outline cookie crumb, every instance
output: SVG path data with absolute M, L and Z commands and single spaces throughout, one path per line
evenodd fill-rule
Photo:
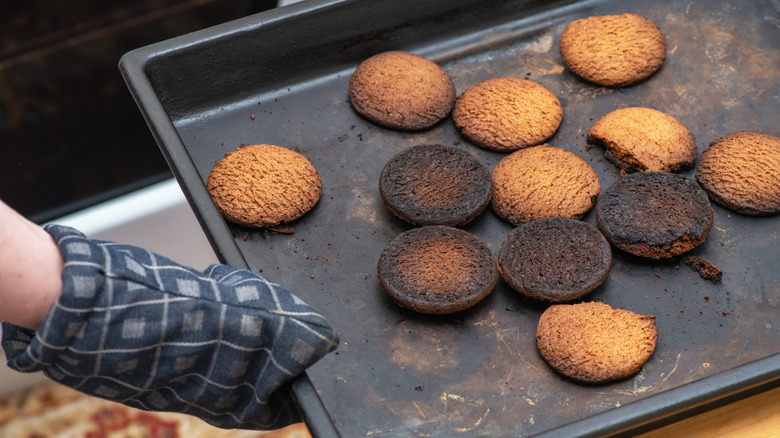
M 711 263 L 697 256 L 690 255 L 683 258 L 682 262 L 689 266 L 692 270 L 697 271 L 702 278 L 716 283 L 721 281 L 722 275 L 722 271 Z M 708 297 L 704 298 L 708 300 Z

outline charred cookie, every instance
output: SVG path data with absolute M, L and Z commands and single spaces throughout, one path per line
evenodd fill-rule
M 611 266 L 612 256 L 610 244 L 596 228 L 582 221 L 564 218 L 551 218 L 531 222 L 521 225 L 510 232 L 501 245 L 498 258 L 498 268 L 503 279 L 515 290 L 526 296 L 539 300 L 553 302 L 566 302 L 582 297 L 599 287 L 606 280 Z
M 414 228 L 400 234 L 384 248 L 378 263 L 378 278 L 385 292 L 397 305 L 417 312 L 429 314 L 448 314 L 472 307 L 488 295 L 494 288 L 498 275 L 495 259 L 486 244 L 474 235 L 457 228 L 439 225 Z
M 637 14 L 595 16 L 574 21 L 568 24 L 561 35 L 560 50 L 563 62 L 576 75 L 595 84 L 612 87 L 620 87 L 634 84 L 648 78 L 661 67 L 665 59 L 666 43 L 665 37 L 653 22 Z
M 456 94 L 454 85 L 448 74 L 434 62 L 418 55 L 401 51 L 388 51 L 373 56 L 360 63 L 351 77 L 348 88 L 350 101 L 357 112 L 364 117 L 377 124 L 392 129 L 407 131 L 423 130 L 432 126 L 448 115 L 452 109 Z
M 301 154 L 293 150 L 275 145 L 262 144 L 242 147 L 235 151 L 227 153 L 212 169 L 207 179 L 207 188 L 220 213 L 231 222 L 248 227 L 267 228 L 289 223 L 299 218 L 311 210 L 319 200 L 322 190 L 321 178 L 313 164 Z
M 435 145 L 421 145 L 409 148 L 399 153 L 386 164 L 380 176 L 379 188 L 382 199 L 389 210 L 399 218 L 416 226 L 429 225 L 439 225 L 460 226 L 469 222 L 483 211 L 489 203 L 492 191 L 490 172 L 486 166 L 466 151 L 451 146 Z
M 607 304 L 594 302 L 585 302 L 577 304 L 558 304 L 550 306 L 541 316 L 537 326 L 536 337 L 538 350 L 543 359 L 560 374 L 579 382 L 597 384 L 624 379 L 638 372 L 652 355 L 656 347 L 658 334 L 654 316 L 637 314 L 627 310 L 613 308 Z
M 695 181 L 679 174 L 656 172 L 643 172 L 628 175 L 617 181 L 602 194 L 596 206 L 596 220 L 601 231 L 612 244 L 622 250 L 638 256 L 656 259 L 670 258 L 686 252 L 703 243 L 710 231 L 713 223 L 713 212 L 706 194 Z
M 768 216 L 780 213 L 780 138 L 769 134 L 745 131 L 730 134 L 715 141 L 703 152 L 696 170 L 696 178 L 713 201 L 728 209 L 748 216 Z
M 593 125 L 588 134 L 588 142 L 603 145 L 605 149 L 605 156 L 626 172 L 648 171 L 673 172 L 692 167 L 697 157 L 697 147 L 693 133 L 675 118 L 662 112 L 650 108 L 633 107 L 615 110 L 603 116 Z
M 493 192 L 491 207 L 499 216 L 515 226 L 535 220 L 553 217 L 561 217 L 580 219 L 592 208 L 595 203 L 601 188 L 596 172 L 587 162 L 572 152 L 562 149 L 543 145 L 517 151 L 503 158 L 492 170 Z
M 563 111 L 560 101 L 552 92 L 543 86 L 530 80 L 511 77 L 503 77 L 482 81 L 470 87 L 457 98 L 452 114 L 455 125 L 462 135 L 471 142 L 481 147 L 500 152 L 509 152 L 543 143 L 554 135 L 562 121 Z

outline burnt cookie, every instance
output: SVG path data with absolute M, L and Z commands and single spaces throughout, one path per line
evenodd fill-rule
M 451 146 L 437 145 L 421 145 L 409 148 L 401 152 L 387 162 L 380 176 L 379 189 L 383 202 L 392 213 L 401 219 L 416 226 L 431 225 L 461 226 L 469 222 L 483 211 L 490 201 L 492 187 L 489 169 L 468 152 Z
M 619 249 L 638 256 L 656 259 L 670 258 L 688 251 L 703 243 L 710 232 L 713 222 L 713 213 L 708 197 L 695 181 L 679 174 L 656 172 L 643 172 L 628 175 L 617 181 L 602 194 L 596 207 L 596 218 L 598 226 L 607 239 Z
M 605 156 L 624 171 L 629 173 L 641 171 L 673 172 L 692 167 L 697 158 L 697 147 L 693 133 L 675 118 L 662 112 L 650 108 L 633 107 L 615 110 L 601 117 L 589 130 L 587 141 L 605 147 Z
M 471 142 L 478 146 L 500 152 L 509 152 L 541 144 L 553 136 L 561 124 L 563 111 L 560 101 L 552 92 L 543 86 L 530 80 L 511 77 L 503 77 L 482 81 L 470 87 L 457 98 L 452 115 L 455 124 L 460 133 Z
M 349 98 L 355 110 L 365 118 L 379 125 L 392 129 L 406 131 L 417 131 L 431 127 L 449 114 L 455 101 L 456 92 L 453 82 L 447 73 L 435 63 L 421 56 L 401 51 L 390 51 L 375 55 L 361 62 L 351 76 L 348 87 Z
M 417 312 L 429 314 L 449 314 L 470 308 L 487 296 L 494 288 L 498 275 L 495 259 L 486 244 L 474 235 L 457 228 L 439 225 L 414 228 L 400 234 L 385 247 L 378 262 L 378 278 L 384 291 L 397 305 Z
M 543 301 L 554 302 L 565 302 L 580 298 L 591 292 L 605 282 L 611 266 L 612 256 L 610 244 L 598 229 L 582 221 L 564 218 L 551 218 L 526 223 L 512 230 L 501 244 L 498 259 L 499 274 L 513 289 L 528 297 Z
M 587 162 L 572 152 L 562 149 L 543 145 L 517 151 L 503 158 L 492 170 L 493 192 L 491 207 L 499 216 L 515 226 L 535 220 L 556 217 L 580 219 L 594 206 L 601 188 L 596 172 Z
M 558 304 L 550 306 L 541 316 L 537 326 L 536 337 L 538 350 L 543 359 L 556 371 L 566 377 L 582 383 L 599 384 L 624 379 L 640 371 L 642 367 L 651 357 L 656 347 L 658 334 L 654 316 L 638 314 L 627 310 L 613 308 L 607 304 L 594 302 L 585 302 L 577 304 Z
M 651 21 L 639 15 L 630 14 L 595 16 L 570 22 L 565 28 L 560 39 L 560 51 L 564 64 L 576 75 L 595 84 L 611 87 L 621 87 L 631 85 L 646 79 L 655 73 L 664 63 L 666 51 L 666 40 L 658 27 Z
M 293 150 L 275 145 L 262 144 L 241 147 L 236 151 L 227 153 L 211 170 L 206 183 L 207 189 L 221 214 L 230 222 L 249 227 L 268 228 L 293 222 L 311 210 L 317 204 L 322 192 L 321 177 L 312 163 L 301 154 Z
M 696 178 L 712 200 L 721 206 L 744 215 L 755 216 L 768 216 L 780 213 L 780 138 L 769 134 L 744 131 L 730 134 L 715 141 L 702 154 L 696 170 Z

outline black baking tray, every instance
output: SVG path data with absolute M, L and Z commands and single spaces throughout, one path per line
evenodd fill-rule
M 473 309 L 447 316 L 423 316 L 398 308 L 384 294 L 376 278 L 376 262 L 386 243 L 408 228 L 383 206 L 378 190 L 378 176 L 385 162 L 407 146 L 430 143 L 449 144 L 469 151 L 491 168 L 505 155 L 477 148 L 458 134 L 450 117 L 424 132 L 404 133 L 381 128 L 358 116 L 347 101 L 348 78 L 360 61 L 383 50 L 407 50 L 437 61 L 451 76 L 459 93 L 480 80 L 502 76 L 529 77 L 555 92 L 564 106 L 563 124 L 549 143 L 576 153 L 595 167 L 604 190 L 620 176 L 601 148 L 586 145 L 586 134 L 597 118 L 618 107 L 647 106 L 672 114 L 695 133 L 700 154 L 712 140 L 736 131 L 753 130 L 780 136 L 780 8 L 777 1 L 688 2 L 432 0 L 370 1 L 308 1 L 253 16 L 130 52 L 120 60 L 120 69 L 151 130 L 221 261 L 258 272 L 304 298 L 327 317 L 341 336 L 340 346 L 291 385 L 309 427 L 316 436 L 593 436 L 634 434 L 780 384 L 780 246 L 777 239 L 780 217 L 748 218 L 714 205 L 714 226 L 706 242 L 692 252 L 723 270 L 722 283 L 702 279 L 678 260 L 648 261 L 615 250 L 611 273 L 604 285 L 585 298 L 657 317 L 659 340 L 655 353 L 640 373 L 624 381 L 595 386 L 572 383 L 549 369 L 535 349 L 535 326 L 545 305 L 521 297 L 500 280 L 492 294 Z M 240 144 L 270 143 L 298 149 L 316 165 L 323 179 L 323 195 L 315 209 L 294 224 L 294 235 L 247 229 L 222 220 L 203 185 L 212 165 Z M 576 78 L 562 63 L 557 46 L 564 26 L 576 18 L 627 12 L 640 13 L 656 23 L 667 38 L 667 58 L 662 68 L 648 80 L 632 87 L 616 89 L 595 86 Z M 485 240 L 495 254 L 511 227 L 488 210 L 464 228 Z M 594 224 L 593 211 L 583 219 Z

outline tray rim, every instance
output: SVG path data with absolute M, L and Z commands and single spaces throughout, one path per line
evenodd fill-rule
M 220 262 L 245 269 L 251 269 L 223 218 L 214 205 L 188 151 L 146 74 L 146 67 L 151 60 L 204 43 L 230 37 L 233 33 L 252 32 L 270 23 L 295 17 L 304 18 L 316 11 L 354 2 L 358 0 L 308 0 L 239 19 L 130 51 L 120 58 L 118 65 L 126 84 Z M 533 435 L 537 437 L 569 436 L 574 437 L 627 436 L 648 431 L 780 386 L 780 352 L 606 411 Z M 340 436 L 335 424 L 308 376 L 305 372 L 290 385 L 303 419 L 313 436 Z M 780 5 L 780 0 L 772 0 L 772 5 Z M 579 1 L 575 3 L 591 3 L 592 0 Z M 211 227 L 220 223 L 222 227 Z

